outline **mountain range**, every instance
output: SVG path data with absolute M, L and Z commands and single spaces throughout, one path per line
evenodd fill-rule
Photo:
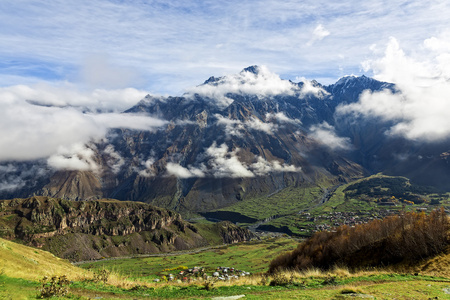
M 251 66 L 234 75 L 211 77 L 202 84 L 190 89 L 180 97 L 147 96 L 123 113 L 130 116 L 149 117 L 159 121 L 160 126 L 147 129 L 112 128 L 105 137 L 77 147 L 76 151 L 47 160 L 43 159 L 23 162 L 11 161 L 0 164 L 0 198 L 5 199 L 38 195 L 74 200 L 110 198 L 144 202 L 185 213 L 199 213 L 218 209 L 252 198 L 276 193 L 288 187 L 301 187 L 314 186 L 320 183 L 339 184 L 376 173 L 405 176 L 418 183 L 448 190 L 450 145 L 450 140 L 426 142 L 391 133 L 396 121 L 375 115 L 358 113 L 354 108 L 365 95 L 402 93 L 393 83 L 381 82 L 365 76 L 347 76 L 330 85 L 323 85 L 315 81 L 303 80 L 297 83 L 281 79 L 265 67 Z

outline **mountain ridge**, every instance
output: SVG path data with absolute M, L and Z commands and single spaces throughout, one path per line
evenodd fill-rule
M 410 156 L 423 157 L 423 147 L 412 147 L 414 143 L 403 138 L 386 135 L 390 122 L 375 118 L 371 119 L 349 114 L 338 114 L 338 108 L 358 101 L 363 92 L 375 93 L 387 90 L 393 93 L 398 92 L 395 85 L 366 77 L 345 77 L 328 86 L 306 80 L 296 83 L 281 79 L 265 67 L 251 66 L 236 74 L 210 78 L 178 97 L 147 96 L 122 114 L 151 116 L 166 121 L 159 129 L 143 130 L 119 128 L 110 130 L 104 140 L 86 145 L 93 154 L 90 158 L 77 153 L 62 159 L 76 159 L 88 162 L 96 167 L 89 170 L 61 170 L 53 172 L 41 161 L 41 167 L 48 170 L 25 188 L 0 191 L 0 196 L 6 198 L 40 195 L 76 200 L 110 198 L 145 202 L 183 212 L 206 212 L 257 196 L 267 195 L 288 187 L 315 186 L 319 180 L 334 184 L 380 172 L 396 175 L 408 175 L 414 180 L 430 180 L 415 170 L 419 170 L 429 175 L 436 168 L 420 160 L 414 161 L 415 168 L 411 171 L 407 164 L 396 156 L 395 150 L 404 151 Z M 450 148 L 450 143 L 443 143 L 438 152 L 434 151 L 432 155 L 437 165 L 444 160 L 440 155 Z M 4 173 L 3 178 L 21 179 L 18 165 L 16 175 Z M 441 166 L 440 174 L 447 174 L 447 167 Z

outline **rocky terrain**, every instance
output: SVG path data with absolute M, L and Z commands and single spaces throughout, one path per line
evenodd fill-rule
M 13 240 L 21 240 L 26 243 L 49 251 L 60 257 L 66 258 L 72 261 L 86 260 L 134 254 L 146 254 L 191 249 L 209 245 L 213 242 L 210 235 L 217 235 L 217 239 L 223 243 L 234 243 L 249 240 L 254 236 L 248 231 L 227 222 L 219 223 L 211 226 L 206 239 L 194 225 L 183 220 L 179 213 L 159 208 L 143 203 L 112 200 L 106 199 L 94 201 L 72 201 L 39 196 L 24 199 L 0 200 L 0 233 L 1 237 Z
M 208 212 L 229 206 L 245 200 L 273 194 L 288 187 L 308 187 L 324 183 L 334 185 L 380 172 L 387 174 L 405 176 L 418 183 L 445 188 L 449 178 L 448 152 L 450 143 L 444 140 L 432 143 L 423 143 L 388 133 L 393 122 L 377 117 L 363 116 L 348 109 L 349 105 L 357 103 L 363 95 L 374 93 L 400 93 L 394 85 L 365 77 L 348 76 L 327 87 L 315 81 L 302 81 L 298 83 L 281 79 L 263 67 L 252 66 L 235 75 L 212 77 L 178 97 L 147 96 L 122 114 L 155 118 L 163 125 L 145 130 L 117 128 L 110 130 L 104 139 L 93 141 L 78 152 L 57 157 L 65 167 L 51 168 L 48 161 L 4 162 L 0 167 L 0 197 L 6 199 L 36 195 L 76 200 L 109 198 L 144 202 L 177 211 L 183 214 Z M 84 166 L 77 169 L 74 162 Z

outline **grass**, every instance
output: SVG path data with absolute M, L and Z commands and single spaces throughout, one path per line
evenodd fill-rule
M 22 245 L 0 238 L 0 270 L 2 274 L 12 278 L 20 278 L 28 280 L 38 280 L 45 276 L 70 274 L 68 278 L 72 280 L 80 277 L 87 276 L 92 272 L 73 266 L 67 260 L 61 259 L 48 252 Z
M 324 224 L 334 227 L 334 222 L 328 222 L 324 216 L 330 213 L 341 212 L 359 212 L 367 217 L 374 216 L 384 216 L 388 210 L 394 213 L 402 210 L 407 211 L 413 211 L 419 208 L 426 206 L 425 204 L 411 205 L 403 205 L 399 203 L 397 206 L 382 206 L 373 201 L 366 201 L 361 199 L 361 197 L 351 198 L 353 197 L 346 198 L 344 190 L 349 186 L 362 181 L 379 178 L 397 178 L 381 174 L 378 174 L 368 177 L 356 180 L 344 185 L 338 186 L 329 199 L 324 204 L 318 204 L 318 200 L 324 194 L 322 188 L 330 188 L 330 183 L 324 182 L 321 186 L 296 188 L 290 187 L 268 197 L 261 197 L 247 200 L 222 209 L 226 211 L 234 211 L 261 220 L 274 215 L 281 215 L 263 224 L 270 225 L 280 229 L 285 226 L 295 235 L 302 236 L 310 236 L 314 230 L 314 225 Z M 450 208 L 450 202 L 449 193 L 443 196 L 438 196 L 441 200 L 439 205 L 430 205 L 431 209 L 442 206 L 446 208 Z M 431 199 L 437 197 L 437 193 L 436 194 L 422 195 L 427 199 Z M 306 216 L 297 213 L 305 208 L 310 215 Z M 315 217 L 319 218 L 313 221 L 308 220 Z
M 214 270 L 219 266 L 227 266 L 253 273 L 263 272 L 267 271 L 268 264 L 274 257 L 280 253 L 293 250 L 297 246 L 298 241 L 286 238 L 272 238 L 261 241 L 257 241 L 224 246 L 193 254 L 182 254 L 174 256 L 158 256 L 143 258 L 119 259 L 102 261 L 91 263 L 82 264 L 81 267 L 93 270 L 109 269 L 119 274 L 133 278 L 148 281 L 159 277 L 158 274 L 167 275 L 170 271 L 165 272 L 164 269 L 171 269 L 188 264 L 188 267 L 201 266 L 209 270 Z
M 256 273 L 263 271 L 268 267 L 266 261 L 283 251 L 292 249 L 296 244 L 294 240 L 282 238 L 233 245 L 195 254 L 185 255 L 104 261 L 85 265 L 93 271 L 82 270 L 43 251 L 2 240 L 0 246 L 1 269 L 0 274 L 0 299 L 37 299 L 40 276 L 55 272 L 65 272 L 72 280 L 68 295 L 59 299 L 206 299 L 223 296 L 245 295 L 245 299 L 347 299 L 354 298 L 355 294 L 380 299 L 426 299 L 438 297 L 440 299 L 450 298 L 444 291 L 450 287 L 449 271 L 450 250 L 440 256 L 418 263 L 414 266 L 400 266 L 391 270 L 370 270 L 353 273 L 344 268 L 336 268 L 326 273 L 313 269 L 302 272 L 285 272 L 268 277 L 263 274 L 256 274 L 233 281 L 217 282 L 207 290 L 205 281 L 185 282 L 162 282 L 156 283 L 147 279 L 152 278 L 151 273 L 162 274 L 162 269 L 184 265 L 192 266 L 197 265 L 210 266 L 225 265 L 232 266 Z M 106 283 L 94 281 L 92 273 L 103 268 L 113 270 Z M 18 269 L 22 263 L 33 269 L 28 272 L 13 272 L 14 267 Z M 11 264 L 5 265 L 6 260 L 22 255 L 22 259 L 13 259 Z M 145 270 L 147 274 L 145 278 L 139 276 Z M 420 270 L 419 274 L 414 274 L 415 270 Z
M 310 187 L 288 187 L 272 195 L 253 198 L 246 200 L 220 210 L 238 212 L 246 216 L 261 220 L 276 215 L 280 215 L 291 214 L 309 207 L 313 204 L 315 200 L 319 198 L 323 192 L 321 187 L 317 186 Z

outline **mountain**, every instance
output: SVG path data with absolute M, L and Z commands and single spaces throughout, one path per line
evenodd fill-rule
M 247 230 L 240 228 L 228 222 L 223 222 L 207 226 L 195 226 L 183 220 L 179 213 L 142 203 L 105 199 L 93 201 L 72 201 L 38 196 L 22 199 L 4 200 L 0 202 L 0 237 L 12 240 L 19 240 L 25 243 L 51 252 L 57 256 L 74 261 L 88 260 L 135 254 L 144 254 L 165 252 L 209 246 L 213 244 L 233 243 L 250 240 L 254 235 Z
M 319 183 L 338 184 L 378 172 L 406 176 L 421 183 L 445 187 L 450 175 L 447 159 L 450 143 L 442 142 L 438 145 L 429 145 L 386 134 L 393 123 L 380 118 L 338 113 L 342 107 L 359 101 L 362 94 L 386 91 L 399 93 L 395 85 L 364 77 L 348 76 L 327 87 L 315 81 L 294 82 L 280 78 L 263 67 L 251 66 L 237 74 L 220 77 L 211 77 L 202 84 L 189 90 L 180 97 L 147 96 L 134 106 L 122 113 L 131 116 L 150 116 L 164 121 L 164 125 L 156 129 L 142 130 L 118 128 L 110 130 L 103 140 L 93 142 L 85 146 L 89 151 L 80 152 L 60 159 L 83 161 L 90 168 L 56 170 L 49 168 L 46 161 L 4 163 L 0 168 L 0 181 L 5 185 L 0 191 L 1 198 L 27 197 L 31 195 L 40 195 L 75 200 L 109 198 L 144 202 L 178 211 L 186 214 L 210 211 L 228 206 L 244 200 L 275 193 L 288 187 L 302 187 L 315 186 Z

